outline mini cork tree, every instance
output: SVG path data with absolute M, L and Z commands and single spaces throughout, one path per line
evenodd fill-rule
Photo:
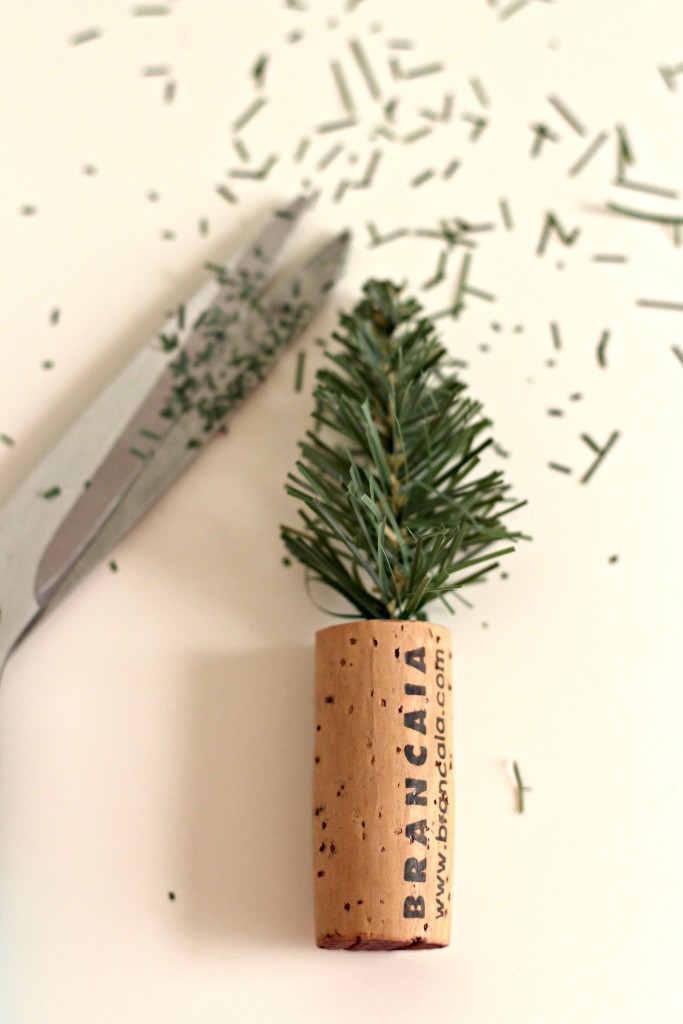
M 363 299 L 350 314 L 340 314 L 340 330 L 332 335 L 337 344 L 326 351 L 327 362 L 316 374 L 314 426 L 300 443 L 300 458 L 285 488 L 300 504 L 300 526 L 282 526 L 281 534 L 289 553 L 306 567 L 308 580 L 325 584 L 346 598 L 360 619 L 426 619 L 425 606 L 438 599 L 452 612 L 449 594 L 482 579 L 498 565 L 498 558 L 512 551 L 522 534 L 509 530 L 503 518 L 524 503 L 513 500 L 499 470 L 480 471 L 481 455 L 494 439 L 486 435 L 492 423 L 482 415 L 481 405 L 468 397 L 431 320 L 423 315 L 419 303 L 390 281 L 370 280 L 363 287 Z

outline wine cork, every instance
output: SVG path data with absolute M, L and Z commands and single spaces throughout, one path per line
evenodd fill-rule
M 451 727 L 451 640 L 448 628 L 416 621 L 364 620 L 332 626 L 316 633 L 316 724 L 313 831 L 316 941 L 323 948 L 363 950 L 443 947 L 450 938 L 452 853 L 454 844 Z

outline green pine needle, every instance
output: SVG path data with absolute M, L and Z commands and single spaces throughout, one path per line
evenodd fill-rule
M 425 606 L 438 599 L 451 611 L 447 595 L 486 576 L 524 535 L 508 529 L 501 517 L 525 504 L 510 498 L 501 471 L 479 472 L 480 457 L 493 440 L 485 435 L 491 425 L 482 415 L 480 404 L 464 396 L 465 385 L 455 376 L 433 326 L 415 299 L 403 297 L 402 288 L 387 281 L 369 280 L 363 288 L 364 297 L 351 314 L 341 314 L 336 350 L 326 351 L 327 362 L 316 374 L 314 425 L 299 444 L 300 459 L 285 488 L 300 504 L 300 527 L 281 526 L 281 534 L 289 553 L 307 568 L 307 581 L 317 581 L 339 592 L 363 618 L 425 619 Z

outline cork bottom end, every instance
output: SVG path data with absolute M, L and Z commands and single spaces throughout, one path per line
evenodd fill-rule
M 317 947 L 332 950 L 359 951 L 385 951 L 408 950 L 423 950 L 447 947 L 448 942 L 429 941 L 418 937 L 411 939 L 372 938 L 363 934 L 350 937 L 346 937 L 337 934 L 321 936 L 317 940 Z

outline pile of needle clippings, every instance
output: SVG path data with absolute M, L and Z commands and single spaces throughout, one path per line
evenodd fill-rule
M 321 9 L 308 0 L 271 0 L 280 17 L 272 22 L 280 27 L 285 13 L 291 26 L 267 48 L 269 29 L 263 28 L 264 45 L 253 53 L 230 56 L 243 64 L 243 91 L 229 97 L 225 118 L 225 162 L 213 182 L 207 182 L 207 208 L 196 213 L 199 236 L 210 237 L 215 195 L 232 208 L 261 189 L 265 201 L 295 186 L 349 212 L 358 243 L 377 251 L 377 274 L 388 246 L 400 246 L 405 256 L 416 247 L 432 252 L 431 273 L 407 284 L 423 291 L 425 312 L 446 322 L 462 319 L 476 306 L 496 311 L 500 288 L 488 277 L 486 251 L 502 235 L 513 236 L 521 223 L 536 225 L 531 246 L 528 231 L 520 234 L 520 258 L 564 266 L 570 249 L 597 274 L 620 274 L 633 256 L 621 246 L 593 252 L 588 242 L 590 221 L 631 222 L 633 247 L 638 246 L 638 230 L 666 232 L 675 258 L 683 236 L 683 208 L 677 188 L 640 177 L 637 148 L 626 125 L 590 124 L 590 111 L 578 108 L 552 84 L 537 103 L 537 120 L 504 126 L 525 141 L 529 160 L 538 166 L 551 154 L 548 173 L 558 188 L 599 165 L 599 177 L 593 174 L 594 204 L 578 204 L 568 193 L 564 208 L 529 208 L 528 196 L 517 204 L 506 188 L 505 168 L 491 166 L 484 142 L 496 128 L 496 94 L 480 74 L 450 66 L 446 44 L 442 53 L 424 53 L 419 40 L 373 18 L 373 0 L 331 0 Z M 553 473 L 585 485 L 593 481 L 608 457 L 624 445 L 622 424 L 602 424 L 572 431 L 574 458 L 552 458 L 545 464 Z M 291 46 L 310 71 L 310 89 L 329 98 L 329 110 L 324 118 L 308 115 L 304 104 L 293 117 L 284 77 L 275 75 Z M 396 210 L 412 210 L 412 197 L 436 190 L 433 217 L 396 222 L 373 216 L 373 194 L 389 188 L 396 194 Z M 160 103 L 173 105 L 184 83 L 158 51 L 136 73 L 162 85 Z M 582 339 L 600 373 L 609 371 L 619 345 L 612 324 L 600 324 L 593 337 Z M 488 1 L 490 18 L 505 24 L 542 16 L 543 6 L 530 0 Z M 129 8 L 130 24 L 146 22 L 147 41 L 153 42 L 152 24 L 179 18 L 179 2 L 137 4 Z M 481 173 L 483 214 L 458 208 L 458 178 L 469 168 Z M 683 313 L 683 291 L 677 294 L 634 294 L 632 304 L 657 316 Z M 559 314 L 547 323 L 546 366 L 553 367 L 566 351 L 572 328 Z M 107 24 L 75 26 L 60 43 L 77 48 L 103 45 Z M 652 69 L 664 93 L 683 92 L 683 61 L 665 61 Z M 554 404 L 542 411 L 555 430 L 573 419 L 566 413 L 585 397 L 585 387 L 566 395 L 568 405 Z M 281 126 L 283 121 L 292 125 L 289 149 L 275 151 L 260 144 L 268 126 Z M 335 42 L 323 55 L 317 41 L 321 27 Z M 297 360 L 295 389 L 301 391 L 304 365 L 302 356 Z M 501 332 L 504 316 L 495 312 L 490 325 L 493 334 Z M 683 363 L 683 345 L 669 344 L 676 364 Z M 18 212 L 27 217 L 39 213 L 34 203 L 25 202 Z M 159 233 L 166 243 L 179 237 L 171 225 Z M 86 161 L 80 172 L 91 177 L 100 169 Z M 140 194 L 151 203 L 161 198 L 154 188 Z M 57 327 L 61 310 L 53 306 L 48 322 Z M 7 448 L 15 444 L 9 432 L 0 435 Z M 478 347 L 486 354 L 495 350 L 485 341 Z M 517 322 L 513 332 L 521 335 L 525 326 Z M 599 287 L 612 288 L 614 276 L 608 279 Z M 438 161 L 424 154 L 439 151 Z M 317 31 L 308 33 L 313 17 Z

